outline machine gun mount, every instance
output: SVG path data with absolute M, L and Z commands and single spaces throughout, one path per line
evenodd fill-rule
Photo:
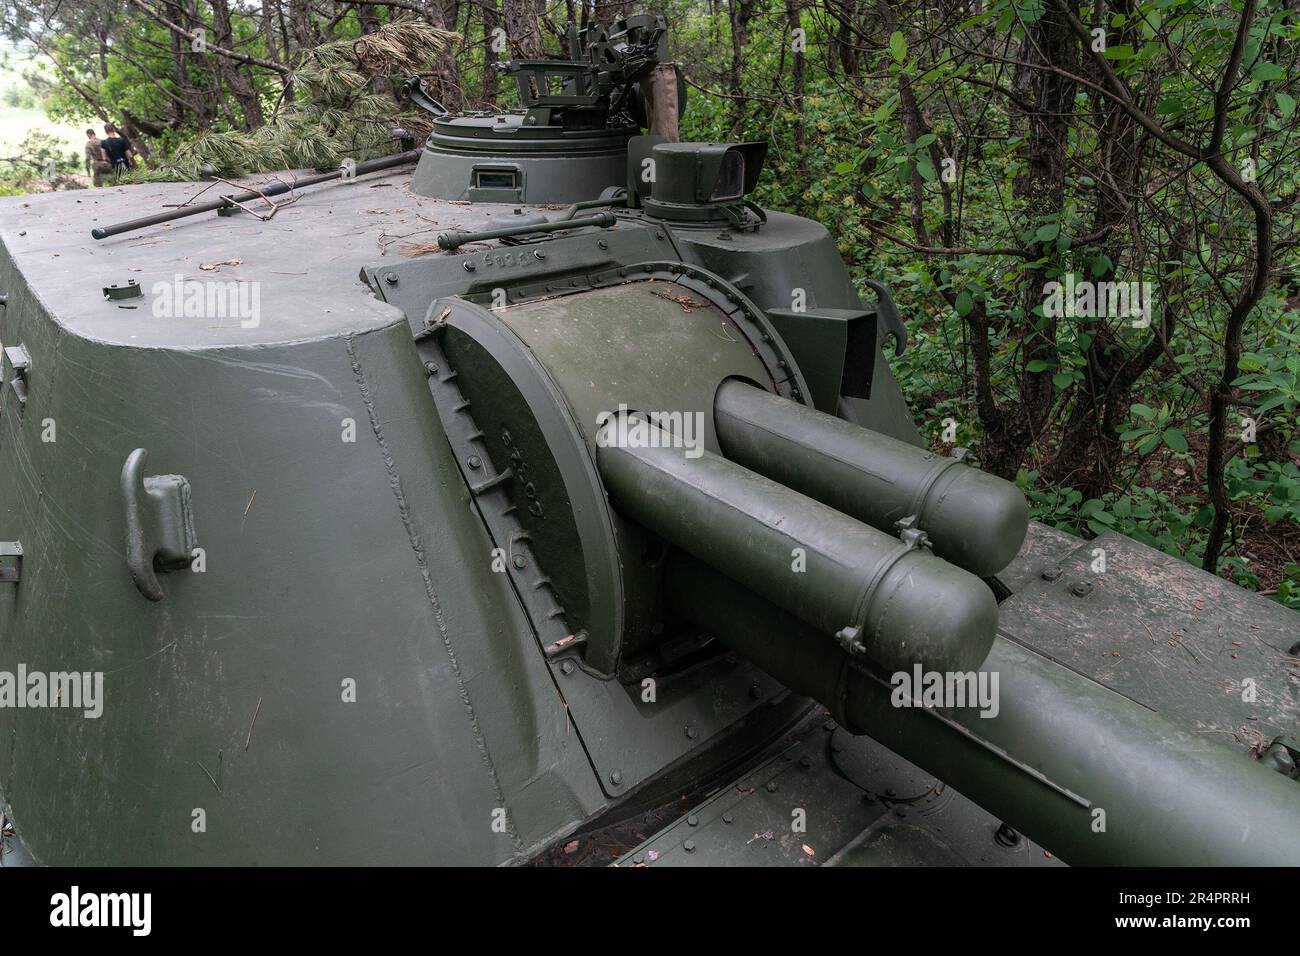
M 503 112 L 439 113 L 440 105 L 412 95 L 412 99 L 435 116 L 432 130 L 410 188 L 418 194 L 457 201 L 516 203 L 570 203 L 594 199 L 605 186 L 624 183 L 629 141 L 650 124 L 647 87 L 656 69 L 669 65 L 668 28 L 662 16 L 639 15 L 580 30 L 570 23 L 564 38 L 561 59 L 508 59 L 497 67 L 517 81 L 521 108 Z M 677 116 L 684 111 L 686 100 L 685 80 L 675 68 Z

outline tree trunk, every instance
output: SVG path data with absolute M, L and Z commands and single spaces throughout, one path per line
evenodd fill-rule
M 806 59 L 803 44 L 807 40 L 798 32 L 801 28 L 801 0 L 785 0 L 785 11 L 790 34 L 792 62 L 791 87 L 791 98 L 795 113 L 794 122 L 794 141 L 798 155 L 797 168 L 800 175 L 806 175 L 808 170 L 806 151 L 806 124 L 804 114 L 804 105 L 806 85 Z
M 232 96 L 240 106 L 244 129 L 252 131 L 263 125 L 264 117 L 259 93 L 253 80 L 241 70 L 241 64 L 226 56 L 216 55 L 211 58 L 215 69 Z M 213 15 L 214 46 L 227 50 L 234 50 L 235 42 L 231 14 L 228 0 L 209 0 Z
M 503 0 L 504 19 L 508 42 L 515 56 L 524 59 L 539 59 L 543 57 L 543 41 L 541 29 L 541 22 L 544 6 L 541 0 Z
M 632 11 L 634 4 L 631 0 L 595 0 L 593 18 L 595 22 L 604 25 L 609 25 L 617 20 L 627 17 Z
M 435 55 L 433 65 L 438 90 L 437 99 L 452 112 L 460 111 L 465 106 L 465 97 L 456 63 L 456 52 L 449 42 Z M 458 13 L 456 0 L 425 0 L 426 17 L 432 25 L 444 30 L 455 32 L 457 27 Z
M 289 18 L 292 28 L 294 40 L 298 48 L 299 56 L 316 46 L 319 39 L 311 15 L 311 0 L 288 0 L 289 12 Z
M 731 44 L 731 58 L 728 73 L 728 90 L 731 100 L 732 126 L 729 134 L 731 139 L 736 139 L 741 135 L 748 110 L 748 99 L 743 82 L 743 49 L 747 39 L 747 25 L 753 14 L 752 0 L 729 0 Z
M 361 35 L 368 35 L 377 31 L 380 25 L 378 11 L 375 5 L 370 3 L 360 3 L 356 5 L 357 14 Z
M 498 11 L 497 0 L 479 0 L 484 30 L 483 47 L 483 71 L 482 98 L 486 106 L 495 106 L 499 93 L 499 76 L 496 68 L 499 58 L 493 47 L 495 40 L 494 31 L 500 28 L 500 20 Z
M 838 27 L 830 43 L 831 54 L 838 54 L 840 65 L 846 76 L 855 77 L 859 74 L 859 59 L 857 51 L 857 40 L 854 21 L 857 13 L 857 0 L 832 0 L 827 4 Z
M 1026 171 L 1015 180 L 1014 193 L 1022 201 L 1029 223 L 1060 216 L 1064 201 L 1068 139 L 1074 110 L 1076 82 L 1041 67 L 1054 64 L 1068 71 L 1077 70 L 1077 48 L 1066 19 L 1052 7 L 1029 28 L 1017 58 L 1034 66 L 1018 66 L 1013 83 L 1024 101 L 1034 105 L 1033 112 L 1019 112 L 1017 119 L 1026 136 Z M 1050 370 L 1023 373 L 1016 411 L 1001 418 L 998 427 L 986 432 L 985 460 L 996 463 L 995 471 L 1004 477 L 1013 477 L 1023 461 L 1026 450 L 1044 430 L 1056 397 Z M 1024 270 L 1019 300 L 1025 316 L 1013 333 L 1019 340 L 1025 368 L 1036 359 L 1052 362 L 1058 359 L 1055 318 L 1034 316 L 1034 310 L 1042 305 L 1047 278 L 1046 266 Z M 1053 257 L 1052 241 L 1030 244 L 1040 255 Z

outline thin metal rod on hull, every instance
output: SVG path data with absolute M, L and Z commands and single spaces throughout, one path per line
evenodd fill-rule
M 449 251 L 471 243 L 531 234 L 543 234 L 564 230 L 588 227 L 609 228 L 616 224 L 616 216 L 608 212 L 586 217 L 566 219 L 562 217 L 542 223 L 534 223 L 476 232 L 452 231 L 438 235 L 437 244 L 444 250 Z M 602 201 L 601 205 L 613 203 Z
M 220 197 L 218 199 L 107 226 L 92 228 L 91 233 L 93 238 L 99 240 L 132 231 L 232 206 L 241 203 L 283 194 L 293 190 L 342 178 L 362 175 L 416 161 L 423 150 L 413 149 L 401 153 L 356 164 L 352 169 L 341 169 L 302 179 L 294 183 L 277 182 L 269 184 L 262 188 Z

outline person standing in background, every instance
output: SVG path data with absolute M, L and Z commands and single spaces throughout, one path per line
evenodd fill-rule
M 86 129 L 87 140 L 84 149 L 86 174 L 93 177 L 93 186 L 98 187 L 103 185 L 103 175 L 109 167 L 102 157 L 101 141 L 93 129 Z
M 114 124 L 106 122 L 104 129 L 107 136 L 100 142 L 102 159 L 110 164 L 112 172 L 117 175 L 128 171 L 133 164 L 135 154 L 130 142 L 126 137 L 119 132 Z

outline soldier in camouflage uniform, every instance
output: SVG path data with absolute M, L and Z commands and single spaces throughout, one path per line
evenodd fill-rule
M 102 159 L 102 152 L 101 141 L 93 129 L 86 129 L 87 141 L 84 148 L 86 173 L 93 177 L 93 186 L 98 187 L 103 184 L 103 177 L 108 168 L 108 164 Z

